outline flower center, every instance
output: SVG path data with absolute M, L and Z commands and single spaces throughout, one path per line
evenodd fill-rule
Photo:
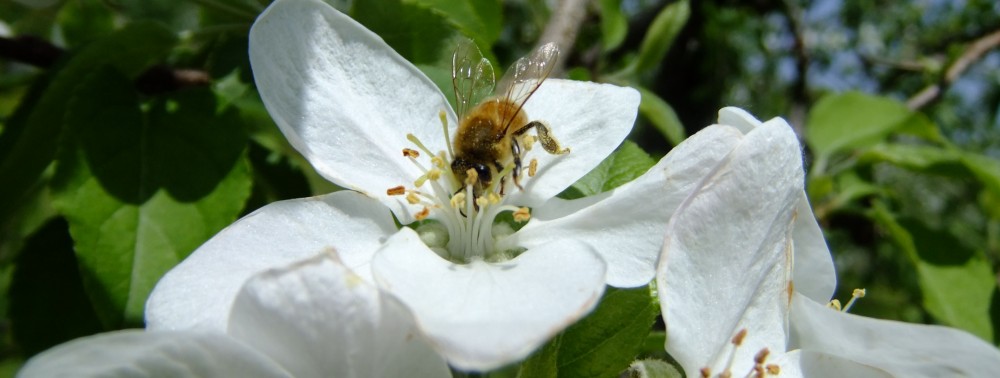
M 720 373 L 713 374 L 712 368 L 707 366 L 700 369 L 700 377 L 705 378 L 713 377 L 726 378 L 734 377 L 732 369 L 737 356 L 737 352 L 742 345 L 747 336 L 748 332 L 745 328 L 737 332 L 731 340 L 732 348 L 727 359 L 726 364 Z M 761 378 L 769 376 L 778 376 L 781 371 L 780 365 L 774 364 L 767 364 L 767 360 L 770 354 L 769 348 L 763 348 L 754 355 L 752 368 L 742 377 L 753 378 Z
M 509 260 L 522 251 L 514 250 L 497 250 L 495 240 L 513 233 L 515 224 L 530 221 L 530 209 L 505 203 L 504 188 L 508 183 L 505 179 L 516 168 L 512 162 L 505 165 L 497 177 L 486 188 L 476 190 L 479 174 L 476 169 L 470 169 L 460 175 L 453 171 L 451 162 L 455 158 L 451 148 L 446 112 L 441 111 L 440 116 L 447 151 L 433 152 L 411 133 L 406 137 L 417 149 L 403 148 L 402 156 L 408 159 L 423 173 L 413 183 L 412 189 L 402 185 L 387 189 L 387 194 L 393 196 L 404 196 L 409 204 L 422 207 L 415 215 L 417 222 L 411 225 L 430 248 L 443 257 L 457 263 L 467 263 L 478 259 L 493 262 Z M 537 170 L 537 160 L 533 159 L 525 169 L 529 177 L 533 177 Z M 531 138 L 526 138 L 526 150 L 530 148 Z M 421 163 L 422 158 L 426 161 L 429 157 L 429 164 Z M 504 214 L 511 214 L 508 219 Z

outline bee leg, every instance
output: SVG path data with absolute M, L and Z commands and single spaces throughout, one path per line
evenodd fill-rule
M 512 138 L 511 149 L 514 165 L 512 172 L 513 181 L 518 188 L 522 191 L 524 190 L 520 182 L 520 176 L 522 168 L 522 163 L 521 159 L 522 155 L 522 151 L 517 138 Z
M 502 196 L 505 194 L 506 175 L 500 178 L 499 187 L 499 195 Z M 503 170 L 503 165 L 498 161 L 494 161 L 494 165 L 497 170 L 497 172 L 502 172 Z
M 545 124 L 540 121 L 533 121 L 513 133 L 516 135 L 521 135 L 531 128 L 535 128 L 537 131 L 538 138 L 547 153 L 558 155 L 565 154 L 570 152 L 570 148 L 562 148 Z

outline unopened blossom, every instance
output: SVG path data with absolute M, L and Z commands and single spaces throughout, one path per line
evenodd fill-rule
M 869 319 L 826 307 L 836 283 L 830 255 L 809 205 L 803 198 L 804 175 L 800 148 L 793 130 L 779 117 L 762 123 L 740 108 L 722 108 L 718 122 L 690 138 L 727 134 L 729 150 L 720 155 L 710 174 L 670 219 L 657 274 L 658 292 L 668 337 L 665 350 L 680 363 L 688 376 L 780 376 L 881 377 L 1000 376 L 1000 351 L 965 332 L 948 328 Z

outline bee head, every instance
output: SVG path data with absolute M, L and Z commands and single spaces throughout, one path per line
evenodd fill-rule
M 475 171 L 477 176 L 474 188 L 477 193 L 488 186 L 492 181 L 492 172 L 489 167 L 485 164 L 464 159 L 465 158 L 457 158 L 451 163 L 452 170 L 456 176 L 463 185 L 469 180 L 469 176 L 468 171 L 471 169 Z

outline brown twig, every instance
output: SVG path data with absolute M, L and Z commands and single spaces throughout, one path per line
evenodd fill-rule
M 211 79 L 207 72 L 189 69 L 175 69 L 160 64 L 149 68 L 137 77 L 135 81 L 136 89 L 145 94 L 155 94 L 175 91 L 182 88 L 204 86 L 210 84 Z M 0 37 L 0 58 L 23 63 L 42 68 L 49 68 L 65 53 L 63 49 L 37 37 L 29 36 L 21 36 L 14 38 Z
M 556 44 L 563 53 L 560 55 L 554 67 L 552 75 L 556 76 L 564 70 L 568 53 L 572 51 L 578 33 L 586 14 L 587 0 L 560 0 L 556 8 L 553 12 L 538 42 L 539 46 L 545 43 L 552 42 Z
M 918 110 L 939 99 L 945 90 L 962 74 L 974 63 L 980 59 L 985 53 L 1000 46 L 1000 30 L 997 30 L 974 41 L 970 45 L 948 68 L 945 73 L 937 82 L 926 87 L 908 100 L 906 105 L 913 110 Z

